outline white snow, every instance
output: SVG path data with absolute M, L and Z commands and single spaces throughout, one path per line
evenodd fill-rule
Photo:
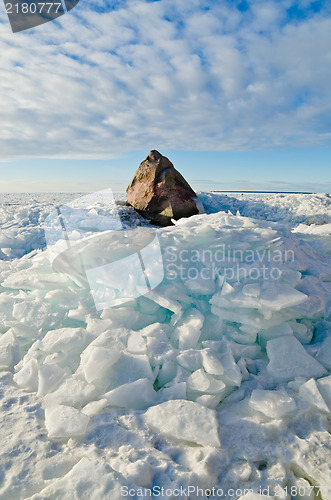
M 257 389 L 252 391 L 249 403 L 253 409 L 261 412 L 267 416 L 271 418 L 280 418 L 296 410 L 296 403 L 294 398 L 289 395 L 286 391 L 282 390 L 273 391 L 267 390 L 261 390 Z
M 173 439 L 195 443 L 204 446 L 211 446 L 218 447 L 220 444 L 218 433 L 218 425 L 215 410 L 211 410 L 193 402 L 184 400 L 176 400 L 172 401 L 168 401 L 152 407 L 147 410 L 144 416 L 144 419 L 148 426 L 160 435 Z
M 242 496 L 237 500 L 275 500 L 275 497 L 271 497 L 270 495 L 261 494 L 257 493 L 248 493 L 243 496 Z
M 329 336 L 324 339 L 319 348 L 316 358 L 319 362 L 329 370 L 331 370 L 331 336 Z
M 291 380 L 298 376 L 318 378 L 327 373 L 326 369 L 314 358 L 308 354 L 298 339 L 292 336 L 282 336 L 267 342 L 267 353 L 270 361 L 267 368 L 270 375 L 279 380 Z
M 329 377 L 324 377 L 317 380 L 318 389 L 320 392 L 325 402 L 328 404 L 329 408 L 331 408 L 331 376 L 327 376 Z
M 179 349 L 184 350 L 196 347 L 200 336 L 200 331 L 204 321 L 204 317 L 197 309 L 192 309 L 185 319 L 182 325 L 180 326 L 174 331 L 173 336 L 176 340 L 178 337 L 178 343 Z
M 64 405 L 56 405 L 45 409 L 45 425 L 50 438 L 61 438 L 78 437 L 85 434 L 89 423 L 89 417 L 78 410 L 72 407 Z
M 89 197 L 87 210 L 74 200 L 78 195 L 3 195 L 0 199 L 0 408 L 0 434 L 2 449 L 0 456 L 0 498 L 21 499 L 123 498 L 121 487 L 150 488 L 154 485 L 166 488 L 194 485 L 204 488 L 223 488 L 225 500 L 290 499 L 290 487 L 300 489 L 299 499 L 329 500 L 331 495 L 331 440 L 330 436 L 331 372 L 331 199 L 329 195 L 275 195 L 262 198 L 201 193 L 206 213 L 178 221 L 174 227 L 156 229 L 163 257 L 164 281 L 144 296 L 98 311 L 85 275 L 71 264 L 80 262 L 103 267 L 113 255 L 120 256 L 108 217 L 114 222 L 116 215 L 135 241 L 147 241 L 150 228 L 131 208 Z M 80 241 L 69 263 L 62 254 L 57 261 L 46 246 L 42 223 L 54 209 L 64 204 L 73 242 L 88 234 L 86 246 Z M 146 273 L 152 284 L 160 262 L 147 260 Z M 129 280 L 135 290 L 139 284 L 132 267 Z M 107 280 L 109 297 L 116 282 Z
M 104 396 L 107 400 L 109 405 L 111 406 L 130 409 L 144 409 L 154 404 L 156 400 L 156 393 L 153 387 L 152 379 L 142 378 L 133 382 L 121 385 L 105 394 Z
M 312 378 L 300 386 L 298 391 L 299 397 L 306 401 L 320 410 L 328 413 L 329 411 L 328 407 L 321 394 L 318 388 L 316 381 Z

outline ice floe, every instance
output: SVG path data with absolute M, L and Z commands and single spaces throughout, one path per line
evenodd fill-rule
M 87 279 L 66 269 L 54 268 L 40 230 L 46 214 L 60 199 L 33 200 L 17 218 L 10 204 L 3 221 L 0 308 L 0 362 L 3 417 L 0 421 L 4 465 L 0 494 L 3 498 L 82 498 L 82 492 L 91 499 L 121 498 L 124 486 L 134 489 L 159 485 L 165 488 L 176 488 L 190 484 L 206 488 L 223 488 L 226 499 L 290 498 L 290 487 L 300 489 L 300 498 L 329 500 L 331 488 L 330 450 L 331 366 L 330 362 L 331 308 L 330 256 L 325 234 L 313 233 L 323 220 L 312 213 L 324 210 L 326 223 L 331 202 L 327 195 L 288 197 L 277 196 L 263 201 L 227 199 L 229 213 L 218 211 L 226 198 L 207 193 L 201 197 L 207 213 L 178 221 L 175 226 L 157 230 L 163 258 L 164 281 L 147 293 L 117 306 L 98 310 Z M 107 229 L 101 239 L 89 239 L 87 263 L 94 251 L 101 264 L 106 263 L 113 240 Z M 108 212 L 100 200 L 89 208 L 91 219 L 74 220 L 86 231 Z M 122 206 L 122 216 L 128 215 L 126 229 L 135 233 L 135 238 L 145 238 L 150 228 L 140 228 L 140 218 Z M 116 293 L 117 282 L 113 280 L 105 283 L 109 296 Z M 229 491 L 245 487 L 253 492 L 230 496 Z M 155 272 L 155 261 L 149 270 L 149 277 Z M 300 229 L 303 224 L 310 229 L 309 234 Z M 269 496 L 258 493 L 268 488 Z M 83 256 L 84 244 L 78 253 Z

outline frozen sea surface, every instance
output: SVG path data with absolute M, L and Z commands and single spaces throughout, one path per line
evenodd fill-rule
M 178 498 L 176 489 L 184 488 L 182 498 L 219 498 L 241 500 L 276 499 L 331 499 L 331 447 L 330 428 L 331 388 L 331 196 L 324 194 L 305 195 L 235 196 L 213 193 L 198 193 L 207 213 L 184 219 L 171 228 L 155 229 L 123 203 L 124 194 L 117 194 L 118 206 L 96 200 L 88 205 L 88 217 L 81 211 L 75 212 L 75 227 L 92 231 L 117 214 L 125 231 L 141 242 L 148 241 L 150 233 L 157 232 L 163 259 L 164 280 L 154 289 L 136 299 L 97 311 L 88 282 L 65 267 L 55 266 L 50 247 L 46 247 L 44 224 L 48 215 L 63 205 L 70 206 L 78 194 L 1 195 L 0 212 L 0 333 L 0 440 L 0 499 L 121 499 L 130 491 L 130 498 L 152 498 L 150 489 L 154 487 L 154 496 Z M 86 248 L 78 249 L 74 257 L 95 254 L 98 264 L 106 262 L 114 248 L 113 231 L 105 231 L 101 238 L 90 236 Z M 156 274 L 155 262 L 145 262 L 150 281 Z M 107 285 L 109 297 L 116 293 L 116 282 Z

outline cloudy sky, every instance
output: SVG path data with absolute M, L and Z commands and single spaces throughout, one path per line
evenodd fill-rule
M 264 0 L 130 0 L 108 1 L 81 0 L 77 7 L 57 20 L 24 32 L 12 34 L 3 5 L 0 12 L 0 191 L 82 191 L 107 187 L 124 188 L 150 149 L 157 149 L 168 156 L 196 188 L 331 191 L 331 1 L 283 0 L 272 1 Z

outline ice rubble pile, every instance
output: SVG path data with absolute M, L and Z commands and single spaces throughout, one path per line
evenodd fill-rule
M 207 213 L 212 213 L 230 210 L 234 215 L 239 211 L 241 215 L 258 219 L 287 223 L 292 227 L 296 227 L 297 232 L 314 236 L 318 235 L 331 236 L 331 197 L 327 194 L 303 195 L 288 195 L 278 194 L 260 197 L 248 194 L 236 197 L 219 193 L 201 192 L 199 196 Z M 0 260 L 8 260 L 19 257 L 35 249 L 44 248 L 46 244 L 43 229 L 44 220 L 53 209 L 77 198 L 78 193 L 50 193 L 16 194 L 0 194 Z M 147 223 L 133 209 L 122 204 L 116 208 L 121 216 L 123 226 L 135 227 Z M 125 193 L 115 193 L 116 200 L 125 200 Z M 109 215 L 108 208 L 97 204 L 96 208 Z
M 9 260 L 15 258 L 19 258 L 28 253 L 36 249 L 44 248 L 46 244 L 44 230 L 45 219 L 55 208 L 63 205 L 72 203 L 79 195 L 79 193 L 35 193 L 31 194 L 25 193 L 18 194 L 12 193 L 2 193 L 0 196 L 0 260 Z M 117 211 L 122 215 L 122 223 L 125 228 L 126 225 L 133 226 L 147 224 L 147 222 L 134 211 L 131 207 L 126 207 L 124 203 L 117 207 Z M 101 213 L 109 216 L 111 211 L 104 203 L 99 203 L 97 199 L 91 208 L 96 209 Z M 125 193 L 115 193 L 118 201 L 125 199 Z
M 233 213 L 240 211 L 241 215 L 255 218 L 288 223 L 293 226 L 297 224 L 304 223 L 309 225 L 314 224 L 327 224 L 331 223 L 331 198 L 330 194 L 281 194 L 281 193 L 266 195 L 247 194 L 227 195 L 215 192 L 199 192 L 199 197 L 208 213 L 214 213 L 223 210 L 229 210 Z
M 43 222 L 46 215 L 52 210 L 54 205 L 58 205 L 70 200 L 77 195 L 63 193 L 59 194 L 47 194 L 43 193 L 23 194 L 12 194 L 2 193 L 0 196 L 0 260 L 6 260 L 14 258 L 19 258 L 23 255 L 30 252 L 35 249 L 45 246 L 45 240 L 43 228 Z
M 235 214 L 239 211 L 241 215 L 258 219 L 280 222 L 291 227 L 293 232 L 297 233 L 299 237 L 307 241 L 318 251 L 325 254 L 331 255 L 331 198 L 330 194 L 274 194 L 267 195 L 261 194 L 232 194 L 226 195 L 221 193 L 211 192 L 200 192 L 199 196 L 204 205 L 206 212 L 211 213 L 227 210 Z
M 163 255 L 165 276 L 163 283 L 147 295 L 118 307 L 96 311 L 88 285 L 51 269 L 47 251 L 24 256 L 20 259 L 1 263 L 0 314 L 3 334 L 0 339 L 0 368 L 14 371 L 13 381 L 21 388 L 38 393 L 45 410 L 46 427 L 51 438 L 81 437 L 86 433 L 94 415 L 111 408 L 146 410 L 145 419 L 148 426 L 162 435 L 202 445 L 220 446 L 214 410 L 220 403 L 240 400 L 251 394 L 249 407 L 268 416 L 281 417 L 296 411 L 298 399 L 327 413 L 331 407 L 331 371 L 330 270 L 329 263 L 308 245 L 301 242 L 286 229 L 272 223 L 224 213 L 197 216 L 179 221 L 175 227 L 158 230 Z M 107 232 L 102 248 L 106 251 Z M 189 424 L 184 432 L 186 418 Z

